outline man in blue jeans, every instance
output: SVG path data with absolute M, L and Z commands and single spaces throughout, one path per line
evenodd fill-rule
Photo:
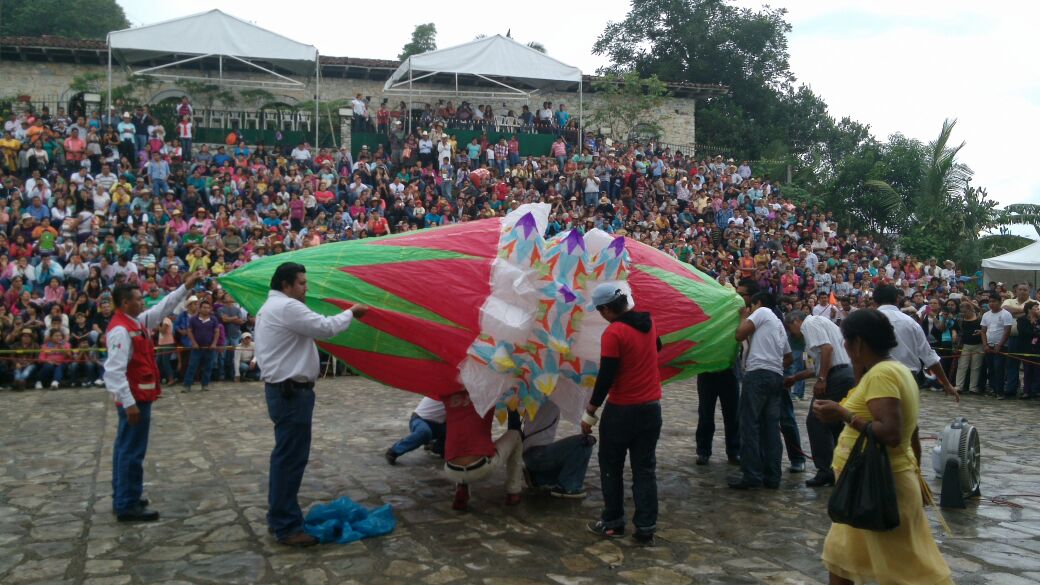
M 365 306 L 356 305 L 332 317 L 323 316 L 306 307 L 307 280 L 305 266 L 287 261 L 277 266 L 271 281 L 269 297 L 256 316 L 256 358 L 262 373 L 269 416 L 274 424 L 275 444 L 270 461 L 267 527 L 280 544 L 299 547 L 317 544 L 317 540 L 303 530 L 303 515 L 297 497 L 309 456 L 313 410 L 315 400 L 314 383 L 320 372 L 319 358 L 314 338 L 327 339 L 347 330 L 355 317 L 360 318 L 369 310 Z
M 443 456 L 444 450 L 446 412 L 443 402 L 425 396 L 417 406 L 411 416 L 409 422 L 410 433 L 386 450 L 384 455 L 389 465 L 395 465 L 398 457 L 423 446 L 430 446 L 430 450 L 439 455 Z
M 780 431 L 790 464 L 789 473 L 804 473 L 806 464 L 806 457 L 801 448 L 799 427 L 795 418 L 793 402 L 791 394 L 786 392 L 780 397 L 780 407 L 779 421 Z M 759 291 L 758 283 L 751 279 L 741 279 L 735 289 L 749 307 L 751 297 Z M 771 311 L 780 319 L 784 318 L 779 308 L 774 306 Z M 737 375 L 738 381 L 742 381 L 743 369 L 739 366 L 735 371 Z M 785 371 L 791 371 L 794 360 L 792 356 L 791 363 L 785 363 Z M 788 344 L 792 344 L 792 339 L 788 335 Z M 791 356 L 795 355 L 794 349 Z
M 106 329 L 107 357 L 104 374 L 104 384 L 115 400 L 118 418 L 118 428 L 113 449 L 112 474 L 112 506 L 119 522 L 151 522 L 159 519 L 159 512 L 148 508 L 149 501 L 143 497 L 143 461 L 147 452 L 152 404 L 162 394 L 160 379 L 151 332 L 188 294 L 188 290 L 202 277 L 197 271 L 187 277 L 183 285 L 168 295 L 154 307 L 145 312 L 143 297 L 137 285 L 119 285 L 113 291 L 113 299 L 116 309 Z
M 560 417 L 559 407 L 550 400 L 540 406 L 534 419 L 525 422 L 523 430 L 523 456 L 525 468 L 525 478 L 531 488 L 548 487 L 550 495 L 556 497 L 578 499 L 585 497 L 584 480 L 595 442 L 595 438 L 590 435 L 579 434 L 554 441 Z
M 745 355 L 743 385 L 740 399 L 739 422 L 741 441 L 741 478 L 729 481 L 730 488 L 744 490 L 763 486 L 774 489 L 779 487 L 781 475 L 781 455 L 780 422 L 782 398 L 785 391 L 783 384 L 783 372 L 792 359 L 787 333 L 779 318 L 774 313 L 775 297 L 769 292 L 759 292 L 750 297 L 749 312 L 739 325 L 736 335 L 737 342 L 750 341 Z
M 191 317 L 188 328 L 188 335 L 191 345 L 191 351 L 184 380 L 184 392 L 190 392 L 193 383 L 198 371 L 201 381 L 202 391 L 207 391 L 211 380 L 213 365 L 216 354 L 216 347 L 219 341 L 219 323 L 212 312 L 212 303 L 207 297 L 200 301 L 198 315 Z

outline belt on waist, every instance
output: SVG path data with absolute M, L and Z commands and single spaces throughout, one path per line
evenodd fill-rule
M 447 461 L 445 464 L 449 469 L 456 471 L 472 471 L 480 468 L 489 463 L 490 459 L 486 456 L 475 462 L 465 466 L 457 465 Z
M 309 390 L 314 388 L 314 381 L 306 382 L 300 382 L 290 379 L 279 382 L 271 383 L 273 385 L 284 389 L 297 390 Z

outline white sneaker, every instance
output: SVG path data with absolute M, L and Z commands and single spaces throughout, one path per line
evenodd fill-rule
M 34 388 L 37 389 L 42 389 L 43 387 L 42 382 L 36 382 Z
M 50 385 L 50 388 L 53 389 L 57 389 L 60 387 L 60 383 L 57 381 L 52 381 Z
M 94 385 L 98 387 L 103 387 L 105 384 L 103 379 L 100 378 L 94 381 Z

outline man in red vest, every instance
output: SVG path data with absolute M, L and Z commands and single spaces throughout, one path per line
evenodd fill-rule
M 143 462 L 148 444 L 151 404 L 161 395 L 160 376 L 150 329 L 155 327 L 189 296 L 189 292 L 203 276 L 199 271 L 186 277 L 183 285 L 168 295 L 151 309 L 144 311 L 144 299 L 137 285 L 129 284 L 117 285 L 112 293 L 116 309 L 109 323 L 106 334 L 108 356 L 105 364 L 104 380 L 107 390 L 114 396 L 118 412 L 118 429 L 113 452 L 112 480 L 114 512 L 119 522 L 150 521 L 158 520 L 159 512 L 147 508 L 148 500 L 142 499 L 143 483 Z

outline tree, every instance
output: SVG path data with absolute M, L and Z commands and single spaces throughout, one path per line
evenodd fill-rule
M 531 48 L 544 54 L 547 53 L 546 47 L 541 43 L 537 41 L 532 41 L 527 43 L 527 46 Z
M 787 38 L 791 29 L 784 10 L 765 7 L 758 11 L 734 6 L 729 0 L 645 0 L 634 3 L 623 21 L 609 23 L 594 45 L 593 53 L 609 57 L 611 64 L 605 68 L 605 73 L 637 72 L 644 77 L 655 74 L 663 81 L 720 84 L 731 89 L 727 95 L 710 99 L 697 107 L 698 142 L 740 148 L 730 151 L 730 155 L 758 158 L 761 146 L 776 141 L 785 141 L 790 132 L 777 118 L 782 117 L 785 96 L 789 98 L 794 77 L 790 71 Z
M 434 23 L 417 24 L 412 34 L 410 42 L 405 45 L 398 57 L 402 61 L 413 55 L 436 50 L 436 28 Z
M 114 0 L 49 0 L 15 1 L 0 2 L 0 36 L 33 36 L 50 35 L 74 38 L 104 39 L 108 32 L 129 28 L 129 23 L 122 7 Z
M 997 220 L 997 224 L 1003 226 L 1008 227 L 1016 225 L 1031 225 L 1039 236 L 1040 234 L 1040 205 L 1034 204 L 1013 204 L 1007 206 L 1000 214 Z
M 660 135 L 657 110 L 662 105 L 667 92 L 666 86 L 655 75 L 643 80 L 636 72 L 629 72 L 621 76 L 609 75 L 593 82 L 593 91 L 600 97 L 599 104 L 589 117 L 591 125 L 609 128 L 614 139 L 626 140 L 637 128 L 642 133 L 654 136 Z

